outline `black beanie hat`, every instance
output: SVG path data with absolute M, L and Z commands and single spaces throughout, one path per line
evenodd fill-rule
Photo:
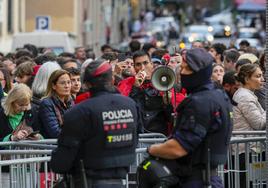
M 193 71 L 196 72 L 200 71 L 200 70 L 205 68 L 210 65 L 212 65 L 212 64 L 214 60 L 212 56 L 204 49 L 200 48 L 196 48 L 188 50 L 187 49 L 186 56 L 186 62 Z

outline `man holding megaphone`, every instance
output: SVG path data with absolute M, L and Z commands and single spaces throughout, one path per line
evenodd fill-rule
M 172 120 L 173 107 L 170 101 L 165 101 L 165 97 L 164 92 L 162 92 L 152 84 L 152 75 L 154 71 L 154 67 L 150 57 L 146 52 L 142 51 L 136 51 L 133 55 L 134 68 L 136 72 L 135 76 L 128 78 L 120 82 L 118 88 L 122 94 L 128 96 L 132 98 L 136 101 L 140 108 L 143 116 L 144 124 L 144 128 L 146 132 L 155 132 L 162 133 L 168 136 L 168 128 L 171 124 Z M 176 97 L 176 101 L 179 102 L 183 101 L 184 96 L 180 94 Z

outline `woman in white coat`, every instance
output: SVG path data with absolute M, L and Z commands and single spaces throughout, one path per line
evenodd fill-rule
M 243 131 L 264 130 L 266 121 L 266 113 L 263 109 L 259 102 L 257 97 L 254 93 L 254 91 L 259 89 L 263 87 L 264 81 L 263 75 L 261 70 L 258 65 L 254 64 L 244 64 L 241 68 L 237 76 L 237 80 L 241 83 L 241 87 L 235 92 L 233 96 L 233 101 L 237 104 L 233 108 L 233 121 L 234 125 L 233 130 L 238 131 Z M 246 181 L 246 163 L 249 163 L 246 161 L 245 148 L 245 144 L 239 144 L 239 170 L 244 171 L 244 173 L 240 171 L 240 188 L 252 187 L 246 184 L 247 180 Z M 255 144 L 250 144 L 250 155 L 253 153 L 252 157 L 247 157 L 251 160 L 249 162 L 253 160 L 260 160 L 261 155 L 263 158 L 265 153 L 259 151 L 260 147 Z M 255 159 L 251 158 L 254 156 L 258 158 Z M 264 160 L 264 158 L 261 159 Z M 252 182 L 249 183 L 252 184 Z
M 264 81 L 263 75 L 261 70 L 258 65 L 254 64 L 247 64 L 242 66 L 237 76 L 237 80 L 241 83 L 242 87 L 240 88 L 234 93 L 233 100 L 237 105 L 233 107 L 234 119 L 234 130 L 239 131 L 243 131 L 262 130 L 265 128 L 266 118 L 266 114 L 258 101 L 257 97 L 254 93 L 254 91 L 259 89 L 263 87 Z

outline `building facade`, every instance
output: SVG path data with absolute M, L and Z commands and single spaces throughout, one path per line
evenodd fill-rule
M 80 45 L 91 47 L 98 50 L 100 46 L 107 42 L 114 44 L 118 43 L 122 38 L 120 28 L 120 21 L 123 21 L 127 30 L 126 24 L 129 18 L 128 14 L 129 0 L 50 0 L 0 0 L 0 51 L 7 52 L 11 49 L 12 36 L 19 32 L 32 32 L 40 28 L 38 25 L 38 21 L 40 17 L 45 17 L 49 23 L 48 28 L 49 30 L 58 31 L 64 31 L 69 33 L 76 37 L 76 46 L 82 46 Z M 108 37 L 110 38 L 108 42 Z

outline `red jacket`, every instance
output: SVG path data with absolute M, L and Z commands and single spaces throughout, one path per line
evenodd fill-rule
M 91 95 L 90 92 L 86 92 L 84 93 L 83 93 L 77 96 L 75 100 L 75 104 L 81 103 L 83 101 L 89 98 L 90 98 Z
M 133 86 L 135 82 L 135 78 L 134 76 L 125 79 L 118 83 L 118 89 L 122 95 L 126 96 L 130 96 L 129 95 Z M 172 94 L 171 98 L 171 102 L 175 110 L 179 103 L 180 104 L 182 102 L 185 97 L 186 93 L 186 92 L 183 88 L 182 91 L 180 93 L 176 92 L 176 103 L 175 100 L 175 95 L 174 88 L 171 89 Z M 165 94 L 163 93 L 165 92 L 161 92 L 161 95 Z

